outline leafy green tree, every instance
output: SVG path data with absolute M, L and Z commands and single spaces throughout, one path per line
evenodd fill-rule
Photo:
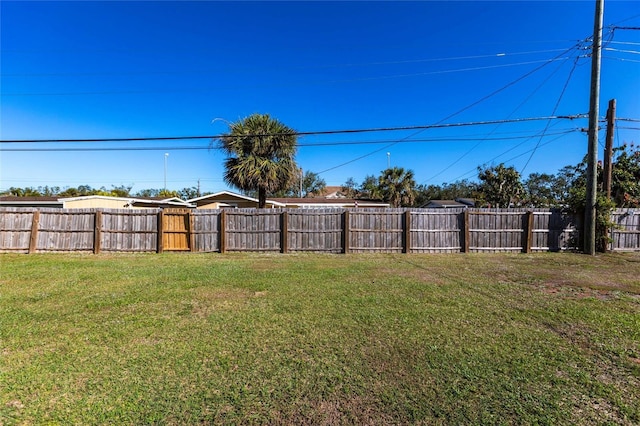
M 478 177 L 481 182 L 479 186 L 479 193 L 482 203 L 490 205 L 491 207 L 500 208 L 508 207 L 517 203 L 524 192 L 524 189 L 520 179 L 520 173 L 512 166 L 507 167 L 502 163 L 496 166 L 485 168 L 478 167 Z
M 416 185 L 413 171 L 398 167 L 394 167 L 382 171 L 379 181 L 379 190 L 384 200 L 390 203 L 393 207 L 408 206 L 412 205 L 415 199 L 415 189 Z
M 192 187 L 186 187 L 178 191 L 178 197 L 184 200 L 187 200 L 199 197 L 203 195 L 198 187 L 194 186 Z
M 349 177 L 345 183 L 341 186 L 341 190 L 345 195 L 348 198 L 356 198 L 359 196 L 359 192 L 357 188 L 357 184 L 353 178 Z
M 143 189 L 138 191 L 135 195 L 137 197 L 150 198 L 154 197 L 158 197 L 161 190 L 157 189 L 153 189 L 149 188 L 150 189 Z
M 560 207 L 566 204 L 567 181 L 562 174 L 555 175 L 543 173 L 531 173 L 524 183 L 525 195 L 525 204 L 532 207 Z
M 30 187 L 21 188 L 17 187 L 10 187 L 9 190 L 9 194 L 13 196 L 19 197 L 36 196 L 42 196 L 42 195 L 37 189 Z
M 123 185 L 117 186 L 113 186 L 112 184 L 111 194 L 115 197 L 128 197 L 130 196 L 130 192 L 133 186 L 134 185 L 128 186 Z
M 304 175 L 302 181 L 302 188 L 303 192 L 302 196 L 307 197 L 311 195 L 320 196 L 324 191 L 326 187 L 326 181 L 317 174 L 308 170 Z
M 611 222 L 611 210 L 616 207 L 640 207 L 640 151 L 632 145 L 624 145 L 615 149 L 612 164 L 612 200 L 608 199 L 602 190 L 603 168 L 598 164 L 597 173 L 596 221 L 596 250 L 604 251 L 608 242 L 607 231 L 610 227 L 616 225 Z M 586 158 L 577 165 L 564 167 L 559 173 L 566 181 L 567 186 L 566 195 L 566 206 L 579 215 L 583 215 L 586 204 L 587 170 Z
M 304 197 L 321 196 L 326 186 L 326 182 L 315 173 L 310 171 L 305 172 L 301 179 L 300 175 L 301 171 L 299 169 L 296 173 L 296 177 L 287 188 L 271 193 L 275 197 L 288 197 L 292 198 L 299 197 L 306 198 Z
M 635 147 L 633 144 L 629 145 L 626 144 L 614 149 L 614 157 L 612 171 L 611 190 L 613 200 L 618 207 L 640 207 L 640 148 Z
M 158 196 L 158 197 L 167 198 L 179 197 L 179 193 L 176 191 L 164 189 L 163 189 L 159 191 Z
M 294 157 L 297 146 L 297 137 L 294 130 L 266 114 L 254 114 L 229 125 L 229 132 L 221 136 L 218 141 L 221 149 L 229 156 L 224 163 L 225 168 L 224 177 L 225 182 L 243 191 L 258 190 L 258 208 L 265 208 L 267 194 L 286 189 L 295 180 L 297 168 Z
M 382 194 L 380 190 L 379 183 L 379 179 L 372 175 L 366 175 L 358 191 L 358 197 L 366 199 L 377 200 L 382 199 Z

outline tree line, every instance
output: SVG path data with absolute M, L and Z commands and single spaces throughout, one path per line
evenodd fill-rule
M 89 185 L 80 185 L 76 187 L 43 186 L 33 187 L 10 187 L 4 194 L 7 195 L 22 197 L 37 197 L 41 196 L 65 198 L 94 195 L 116 197 L 167 198 L 177 197 L 181 199 L 189 199 L 209 194 L 207 193 L 201 193 L 197 187 L 187 187 L 180 190 L 152 189 L 143 189 L 132 193 L 133 185 L 129 186 L 124 185 L 116 186 L 112 186 L 110 190 L 103 186 L 99 188 L 94 188 Z

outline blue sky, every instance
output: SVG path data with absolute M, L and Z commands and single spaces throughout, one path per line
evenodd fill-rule
M 73 139 L 217 135 L 227 130 L 226 123 L 257 112 L 269 114 L 300 132 L 462 123 L 588 113 L 590 64 L 587 38 L 592 34 L 595 1 L 302 2 L 0 2 L 1 60 L 0 139 Z M 476 179 L 476 166 L 505 162 L 527 175 L 533 172 L 555 173 L 565 165 L 578 163 L 587 151 L 586 120 L 559 120 L 410 131 L 305 136 L 299 139 L 298 164 L 305 170 L 319 172 L 328 185 L 341 185 L 350 177 L 360 183 L 367 175 L 378 175 L 388 164 L 413 170 L 419 184 L 440 184 L 465 178 Z M 133 186 L 133 191 L 163 187 L 165 152 L 167 156 L 167 188 L 175 190 L 200 184 L 202 192 L 228 189 L 222 179 L 224 155 L 205 140 L 0 145 L 0 190 L 15 186 Z M 617 98 L 617 117 L 640 120 L 640 31 L 617 29 L 612 32 L 609 26 L 640 27 L 640 1 L 605 1 L 605 48 L 602 64 L 601 117 L 609 99 Z M 639 122 L 619 122 L 615 143 L 640 142 Z M 47 151 L 18 151 L 14 149 L 54 149 Z

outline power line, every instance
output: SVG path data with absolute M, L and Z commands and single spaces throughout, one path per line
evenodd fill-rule
M 609 59 L 618 60 L 623 62 L 640 63 L 640 60 L 636 60 L 632 59 L 621 58 L 609 56 L 604 56 L 603 54 L 602 58 L 605 59 Z
M 491 163 L 502 156 L 516 148 L 516 146 L 496 156 L 484 163 L 485 164 Z M 507 163 L 525 155 L 534 149 L 531 149 L 508 159 L 503 162 Z M 544 146 L 548 145 L 560 139 L 567 135 L 560 135 L 553 139 L 541 144 L 538 148 Z M 454 182 L 472 173 L 477 172 L 477 168 L 474 168 L 452 180 L 455 181 Z
M 603 50 L 617 52 L 623 53 L 640 54 L 640 51 L 628 50 L 612 48 L 603 48 Z
M 314 69 L 342 68 L 353 67 L 359 67 L 379 65 L 396 65 L 435 62 L 503 57 L 555 52 L 563 51 L 565 49 L 548 49 L 540 50 L 508 53 L 504 52 L 492 54 L 437 58 L 411 59 L 407 60 L 387 61 L 380 61 L 364 63 L 353 63 L 333 64 L 310 66 L 287 66 L 287 69 L 305 70 Z M 256 67 L 243 67 L 241 68 L 224 68 L 200 70 L 158 71 L 145 70 L 147 71 L 111 71 L 89 72 L 62 72 L 40 73 L 3 73 L 3 77 L 45 77 L 68 76 L 97 76 L 120 75 L 165 75 L 188 74 L 201 74 L 225 72 L 236 72 L 239 70 L 244 70 L 255 71 Z M 279 64 L 274 70 L 281 70 L 283 65 Z M 262 66 L 259 70 L 264 71 L 270 69 Z
M 568 58 L 556 57 L 557 58 L 506 64 L 464 68 L 459 69 L 400 74 L 344 79 L 301 81 L 289 81 L 279 84 L 257 85 L 244 85 L 243 88 L 270 87 L 282 87 L 303 86 L 309 84 L 329 84 L 384 80 L 398 78 L 419 77 L 424 76 L 493 69 L 541 63 L 545 64 Z M 3 93 L 3 96 L 71 96 L 96 95 L 116 95 L 127 94 L 131 95 L 140 94 L 163 93 L 204 93 L 219 90 L 224 87 L 196 88 L 164 89 L 106 91 L 71 92 L 45 93 Z
M 640 42 L 633 42 L 615 41 L 608 41 L 608 44 L 616 44 L 629 45 L 640 46 Z
M 504 123 L 517 123 L 556 119 L 567 119 L 571 120 L 584 118 L 588 116 L 586 113 L 572 115 L 522 118 L 505 120 L 496 120 L 456 123 L 439 123 L 428 125 L 373 128 L 318 131 L 302 132 L 295 132 L 283 134 L 271 133 L 273 134 L 252 134 L 235 136 L 223 134 L 213 135 L 180 136 L 162 137 L 117 138 L 96 138 L 74 139 L 32 139 L 10 140 L 0 140 L 0 143 L 78 143 L 111 142 L 152 141 L 178 140 L 214 139 L 240 137 L 261 137 L 282 135 L 299 136 L 340 134 L 368 133 L 375 132 L 401 131 L 421 129 L 422 130 L 440 128 L 448 128 L 463 127 Z
M 565 93 L 571 79 L 576 68 L 577 64 L 577 59 L 576 59 L 571 69 L 567 79 L 563 87 L 556 103 L 553 109 L 552 115 L 555 114 Z M 550 121 L 547 121 L 545 128 L 541 136 L 522 169 L 521 168 L 520 174 L 523 174 L 525 169 L 527 167 L 540 144 L 542 138 L 549 127 Z
M 542 81 L 521 103 L 511 112 L 507 118 L 509 118 L 525 104 L 557 73 L 564 64 L 564 63 L 559 66 Z M 431 181 L 442 174 L 458 163 L 469 154 L 482 143 L 480 141 L 476 144 L 450 164 L 446 167 L 431 177 L 423 182 Z M 497 125 L 494 131 L 500 126 L 501 125 Z M 494 133 L 492 131 L 490 134 Z
M 550 60 L 528 72 L 516 79 L 496 90 L 476 101 L 449 115 L 437 122 L 437 123 L 441 123 L 475 106 L 497 94 L 516 84 L 539 70 L 543 68 L 551 62 L 574 50 L 578 50 L 582 46 L 583 42 L 579 42 Z M 344 166 L 382 151 L 391 147 L 402 140 L 400 140 L 373 151 L 369 153 L 343 163 L 324 170 L 317 174 L 321 174 Z M 403 139 L 410 138 L 425 130 L 423 129 Z
M 151 147 L 100 147 L 86 148 L 82 147 L 28 148 L 14 148 L 2 149 L 0 152 L 78 152 L 101 151 L 168 151 L 191 150 L 211 150 L 211 146 L 164 146 L 162 147 L 155 146 Z M 449 142 L 482 141 L 496 141 L 507 140 L 530 139 L 535 136 L 509 136 L 490 138 L 478 138 L 458 137 L 440 138 L 410 139 L 401 141 L 401 143 L 422 143 Z M 314 147 L 337 146 L 359 145 L 382 144 L 386 144 L 390 142 L 389 140 L 376 140 L 374 141 L 357 141 L 327 142 L 300 144 L 297 146 L 307 148 Z M 573 133 L 580 130 L 574 128 L 553 133 L 545 136 Z

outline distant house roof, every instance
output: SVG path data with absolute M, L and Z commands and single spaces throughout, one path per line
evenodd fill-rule
M 455 202 L 456 201 L 466 205 L 470 207 L 474 207 L 475 205 L 475 199 L 471 198 L 456 198 Z
M 283 207 L 300 208 L 322 208 L 333 207 L 337 208 L 358 207 L 370 207 L 385 208 L 389 207 L 389 204 L 381 201 L 340 198 L 321 198 L 272 198 L 268 199 L 283 205 Z
M 88 196 L 66 197 L 34 196 L 27 197 L 7 196 L 0 196 L 0 207 L 41 207 L 64 208 L 74 208 L 78 206 L 72 204 L 75 202 L 89 200 L 97 201 L 97 206 L 94 202 L 94 207 L 112 207 L 110 202 L 117 201 L 122 203 L 122 208 L 133 207 L 166 208 L 193 208 L 195 206 L 176 197 L 168 198 L 151 198 L 129 197 L 115 197 L 96 195 Z M 103 206 L 99 206 L 101 200 L 108 204 Z
M 111 201 L 121 201 L 123 204 L 123 208 L 132 207 L 165 208 L 192 208 L 196 206 L 176 197 L 167 198 L 149 197 L 116 197 L 97 195 L 91 195 L 89 196 L 84 196 L 59 198 L 59 201 L 62 202 L 64 207 L 67 208 L 67 204 L 76 201 L 95 200 L 108 202 Z
M 0 196 L 0 207 L 38 207 L 61 208 L 63 207 L 63 203 L 57 199 L 59 197 L 41 196 L 29 196 L 25 197 L 11 196 Z
M 231 206 L 239 202 L 243 202 L 253 204 L 256 208 L 260 200 L 241 194 L 228 191 L 221 191 L 216 193 L 203 196 L 187 200 L 187 202 L 192 203 L 198 206 L 203 205 L 210 204 L 215 202 L 222 205 L 227 205 Z M 279 207 L 284 207 L 284 205 L 272 199 L 267 199 L 266 203 L 268 208 Z
M 422 208 L 464 208 L 469 206 L 460 202 L 452 200 L 432 200 L 422 206 Z
M 317 197 L 315 198 L 268 198 L 266 201 L 267 208 L 322 208 L 333 207 L 337 208 L 356 207 L 376 207 L 380 208 L 389 207 L 389 204 L 381 201 L 373 200 L 359 200 L 343 198 L 333 198 Z M 227 191 L 222 191 L 217 193 L 191 199 L 186 201 L 201 206 L 216 203 L 220 206 L 237 206 L 239 202 L 248 202 L 257 208 L 258 200 L 252 197 Z
M 310 198 L 321 198 L 319 197 L 328 198 L 346 198 L 346 195 L 344 194 L 341 186 L 326 186 L 323 190 L 323 191 L 318 194 L 313 197 Z

